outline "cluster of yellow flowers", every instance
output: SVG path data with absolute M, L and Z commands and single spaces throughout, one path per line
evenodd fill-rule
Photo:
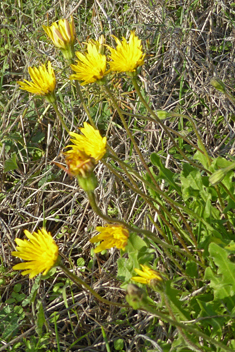
M 29 275 L 30 280 L 42 272 L 45 276 L 50 269 L 58 264 L 60 260 L 58 247 L 55 242 L 50 232 L 47 232 L 43 227 L 42 229 L 32 233 L 26 230 L 24 232 L 28 240 L 22 240 L 16 237 L 15 241 L 18 246 L 16 247 L 17 251 L 13 251 L 12 255 L 26 261 L 13 266 L 13 270 L 24 270 L 21 275 Z M 97 227 L 96 230 L 101 233 L 94 237 L 89 241 L 92 243 L 102 242 L 95 248 L 94 252 L 97 253 L 109 248 L 116 247 L 119 249 L 125 249 L 129 235 L 128 230 L 119 225 L 106 224 L 106 227 Z M 131 278 L 136 282 L 148 285 L 154 284 L 154 281 L 162 281 L 160 274 L 146 265 L 141 265 L 141 270 L 136 268 L 134 269 L 139 276 Z
M 26 261 L 13 266 L 13 270 L 24 270 L 21 275 L 25 275 L 29 274 L 29 278 L 31 279 L 40 273 L 47 274 L 50 269 L 58 264 L 60 260 L 58 247 L 55 242 L 50 232 L 48 232 L 43 227 L 42 229 L 32 233 L 26 230 L 24 232 L 28 240 L 22 240 L 16 237 L 15 241 L 18 246 L 16 247 L 17 251 L 13 251 L 12 255 Z M 91 243 L 96 243 L 101 241 L 101 244 L 93 251 L 96 253 L 100 252 L 105 249 L 109 249 L 116 246 L 119 249 L 125 249 L 129 235 L 128 230 L 119 225 L 106 224 L 106 227 L 98 227 L 95 229 L 101 233 L 90 240 Z
M 129 44 L 124 37 L 121 41 L 114 36 L 117 45 L 115 49 L 107 45 L 107 47 L 110 51 L 112 55 L 108 56 L 109 61 L 110 69 L 107 69 L 107 57 L 103 53 L 103 36 L 101 36 L 99 41 L 90 40 L 87 44 L 87 53 L 83 54 L 77 51 L 76 53 L 77 60 L 76 64 L 71 64 L 70 66 L 75 73 L 70 76 L 70 80 L 78 80 L 83 85 L 100 81 L 110 72 L 124 72 L 135 73 L 137 68 L 138 67 L 144 64 L 145 55 L 142 50 L 141 40 L 136 36 L 133 30 L 130 35 Z M 76 36 L 73 18 L 72 15 L 70 24 L 66 19 L 60 20 L 58 24 L 55 22 L 50 26 L 43 26 L 44 30 L 55 46 L 61 50 L 65 58 L 71 60 L 74 55 L 74 45 Z M 29 72 L 32 82 L 25 80 L 23 82 L 19 81 L 20 88 L 36 95 L 48 96 L 54 92 L 56 83 L 54 71 L 49 60 L 48 65 L 48 69 L 46 69 L 46 65 L 43 65 L 38 68 L 34 67 L 29 67 Z
M 90 40 L 87 44 L 87 53 L 76 52 L 77 62 L 70 65 L 72 69 L 75 73 L 70 76 L 70 80 L 78 80 L 83 85 L 96 82 L 103 82 L 104 77 L 110 72 L 125 72 L 135 75 L 137 67 L 144 64 L 145 55 L 142 51 L 142 47 L 140 39 L 136 36 L 133 30 L 130 35 L 129 43 L 124 37 L 121 42 L 118 38 L 114 37 L 117 45 L 115 49 L 106 45 L 111 54 L 107 57 L 104 53 L 104 39 L 102 35 L 98 41 Z M 29 278 L 33 278 L 40 273 L 47 274 L 50 269 L 60 263 L 59 250 L 51 234 L 43 228 L 31 234 L 27 229 L 24 232 L 28 240 L 16 239 L 17 251 L 12 252 L 12 255 L 27 261 L 17 264 L 12 268 L 16 270 L 25 270 L 21 273 L 25 275 L 29 274 Z M 93 171 L 94 167 L 106 154 L 107 141 L 106 137 L 102 137 L 99 131 L 86 122 L 83 127 L 80 128 L 81 134 L 69 132 L 73 144 L 67 145 L 70 149 L 64 152 L 66 162 L 68 169 L 65 169 L 70 175 L 86 179 Z M 55 101 L 55 94 L 56 80 L 54 71 L 49 60 L 47 67 L 45 63 L 38 67 L 29 67 L 28 71 L 32 80 L 19 81 L 20 88 L 34 94 L 44 96 L 52 105 Z M 71 21 L 64 19 L 55 22 L 50 26 L 43 26 L 44 30 L 55 46 L 60 49 L 63 55 L 66 59 L 71 60 L 74 56 L 74 45 L 76 37 L 73 17 L 71 15 Z M 93 243 L 101 242 L 94 250 L 95 253 L 114 247 L 124 250 L 127 244 L 129 235 L 129 231 L 121 225 L 107 224 L 103 227 L 97 227 L 98 234 L 89 241 Z M 134 269 L 140 277 L 132 277 L 134 281 L 150 285 L 153 280 L 162 280 L 159 274 L 145 265 L 141 265 L 142 270 Z M 109 69 L 106 68 L 109 62 Z

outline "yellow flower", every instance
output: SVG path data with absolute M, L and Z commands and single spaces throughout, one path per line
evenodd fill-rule
M 92 172 L 94 168 L 96 163 L 94 158 L 90 157 L 86 154 L 85 153 L 80 151 L 76 146 L 71 145 L 69 146 L 73 149 L 64 152 L 65 157 L 65 161 L 68 167 L 68 170 L 66 170 L 68 173 L 74 176 L 81 176 L 85 178 L 86 177 Z
M 150 268 L 146 265 L 140 265 L 142 269 L 142 270 L 136 268 L 134 269 L 135 271 L 139 276 L 130 278 L 132 279 L 132 280 L 143 284 L 150 285 L 152 280 L 162 281 L 162 279 L 159 273 L 154 270 Z
M 143 55 L 142 49 L 141 40 L 136 36 L 133 30 L 130 35 L 129 44 L 125 38 L 122 39 L 122 43 L 117 37 L 113 36 L 117 44 L 116 49 L 109 47 L 110 52 L 111 50 L 111 55 L 110 57 L 112 61 L 110 63 L 110 71 L 125 72 L 135 72 L 136 68 L 144 64 L 145 53 Z
M 97 235 L 91 239 L 90 240 L 91 243 L 94 243 L 102 241 L 95 249 L 94 252 L 97 253 L 103 251 L 101 250 L 109 249 L 113 247 L 124 250 L 129 236 L 129 232 L 127 229 L 120 225 L 106 224 L 105 227 L 98 227 L 95 229 L 101 233 Z
M 101 136 L 99 131 L 95 129 L 89 124 L 85 121 L 84 126 L 84 127 L 80 129 L 83 134 L 84 135 L 80 135 L 76 133 L 72 132 L 70 132 L 71 140 L 71 142 L 75 144 L 67 146 L 70 147 L 74 150 L 78 150 L 95 159 L 96 163 L 97 162 L 105 155 L 106 151 L 106 147 L 107 141 L 106 137 Z
M 83 81 L 80 85 L 85 85 L 91 83 L 101 80 L 105 76 L 106 72 L 106 56 L 100 53 L 102 43 L 98 42 L 90 41 L 87 45 L 87 52 L 84 56 L 82 53 L 78 52 L 75 53 L 78 59 L 76 65 L 72 64 L 71 67 L 76 73 L 70 76 L 70 80 L 74 80 Z
M 65 58 L 70 59 L 74 56 L 74 51 L 75 33 L 75 29 L 73 17 L 72 15 L 70 24 L 67 19 L 61 19 L 58 21 L 58 25 L 55 21 L 51 26 L 46 26 L 44 25 L 42 26 L 44 30 L 55 46 L 61 50 Z
M 48 65 L 48 69 L 45 64 L 42 65 L 37 68 L 38 67 L 30 67 L 29 66 L 28 71 L 32 80 L 32 82 L 30 82 L 24 79 L 24 82 L 20 81 L 16 82 L 20 85 L 20 89 L 25 90 L 29 92 L 34 94 L 43 96 L 48 97 L 54 96 L 54 92 L 56 84 L 56 80 L 54 71 L 52 67 L 51 68 L 51 63 L 49 60 Z
M 27 261 L 17 264 L 13 266 L 13 270 L 24 270 L 21 275 L 25 275 L 29 274 L 29 278 L 31 279 L 40 273 L 43 273 L 45 276 L 49 270 L 56 264 L 58 257 L 58 248 L 49 231 L 48 233 L 43 227 L 42 229 L 32 233 L 26 230 L 24 232 L 27 237 L 29 241 L 25 239 L 23 240 L 16 238 L 15 241 L 18 246 L 16 247 L 17 251 L 12 252 L 11 254 L 16 257 L 20 258 Z

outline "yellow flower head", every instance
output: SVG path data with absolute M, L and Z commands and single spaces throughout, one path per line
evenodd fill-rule
M 72 48 L 73 51 L 73 47 L 75 40 L 75 36 L 76 38 L 73 16 L 71 16 L 71 22 L 69 23 L 67 19 L 60 19 L 57 25 L 57 22 L 55 22 L 50 26 L 46 26 L 44 25 L 42 26 L 44 30 L 55 46 L 63 51 L 63 50 L 67 51 Z M 72 57 L 68 57 L 68 58 L 72 58 L 73 56 Z
M 96 163 L 97 162 L 105 155 L 106 151 L 106 147 L 107 141 L 106 137 L 101 136 L 99 131 L 93 128 L 89 123 L 85 122 L 84 127 L 79 129 L 83 135 L 78 134 L 73 132 L 70 132 L 71 140 L 71 142 L 75 144 L 67 146 L 73 148 L 74 151 L 76 145 L 76 150 L 78 150 L 95 159 Z
M 53 96 L 56 84 L 56 80 L 54 71 L 52 67 L 51 68 L 51 63 L 49 60 L 47 68 L 45 64 L 44 64 L 38 67 L 30 67 L 29 66 L 28 71 L 32 80 L 32 82 L 30 82 L 26 80 L 23 81 L 25 82 L 20 81 L 16 82 L 20 85 L 20 89 L 25 90 L 29 92 L 34 94 L 48 97 L 49 96 Z
M 82 53 L 78 52 L 75 53 L 78 59 L 76 65 L 72 64 L 71 69 L 77 73 L 70 75 L 70 80 L 75 80 L 82 81 L 81 85 L 85 85 L 91 83 L 101 80 L 105 76 L 106 72 L 106 56 L 101 53 L 101 43 L 99 42 L 90 41 L 87 45 L 87 52 L 84 56 Z
M 20 258 L 27 261 L 17 264 L 13 266 L 13 270 L 24 270 L 21 275 L 25 275 L 29 274 L 29 278 L 31 279 L 40 273 L 43 273 L 45 276 L 49 270 L 56 264 L 58 257 L 58 248 L 49 231 L 48 233 L 43 227 L 42 229 L 32 233 L 26 230 L 24 232 L 27 237 L 29 241 L 25 239 L 23 240 L 16 238 L 15 241 L 18 246 L 16 247 L 17 251 L 12 252 L 11 254 L 16 257 Z
M 116 49 L 109 47 L 110 52 L 111 50 L 111 55 L 110 57 L 112 61 L 110 63 L 110 71 L 125 72 L 135 72 L 136 68 L 144 64 L 145 53 L 143 55 L 142 49 L 141 40 L 136 36 L 133 30 L 130 35 L 129 44 L 125 38 L 122 39 L 122 43 L 117 37 L 113 36 L 117 44 Z
M 94 168 L 96 163 L 95 159 L 82 152 L 74 145 L 69 145 L 72 149 L 67 151 L 64 153 L 65 157 L 65 161 L 68 167 L 68 170 L 66 170 L 70 175 L 75 176 L 81 176 L 85 178 L 92 172 Z
M 159 273 L 154 270 L 150 268 L 146 265 L 140 265 L 142 269 L 142 270 L 136 268 L 134 269 L 135 271 L 139 276 L 130 278 L 132 279 L 132 280 L 143 284 L 150 285 L 152 280 L 162 281 L 162 279 Z
M 103 241 L 95 248 L 94 252 L 97 253 L 103 251 L 101 250 L 109 249 L 113 247 L 124 250 L 129 236 L 129 231 L 125 228 L 120 225 L 106 224 L 106 226 L 104 227 L 98 227 L 95 229 L 101 233 L 89 240 L 92 243 Z

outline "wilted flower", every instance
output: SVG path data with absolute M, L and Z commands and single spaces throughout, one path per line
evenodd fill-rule
M 159 273 L 154 270 L 150 268 L 146 265 L 140 265 L 142 269 L 142 270 L 136 268 L 134 269 L 135 271 L 139 276 L 135 277 L 132 277 L 131 280 L 133 280 L 133 281 L 148 285 L 151 285 L 151 281 L 153 280 L 162 281 L 162 279 Z
M 50 26 L 46 26 L 44 25 L 42 26 L 44 30 L 55 46 L 61 50 L 63 54 L 66 59 L 72 59 L 74 56 L 74 51 L 75 33 L 75 29 L 73 17 L 72 15 L 70 24 L 67 19 L 60 19 L 57 25 L 57 22 L 55 22 Z
M 142 50 L 141 40 L 136 36 L 133 30 L 130 35 L 129 44 L 125 38 L 122 39 L 122 43 L 117 37 L 113 36 L 117 44 L 116 49 L 108 47 L 111 52 L 111 56 L 110 57 L 112 61 L 110 63 L 110 71 L 125 72 L 135 72 L 136 68 L 144 64 L 145 55 Z
M 29 92 L 34 94 L 43 96 L 47 98 L 50 102 L 55 101 L 54 90 L 55 90 L 56 82 L 55 74 L 50 61 L 48 61 L 48 69 L 45 64 L 42 65 L 37 68 L 38 67 L 30 67 L 29 66 L 28 71 L 32 80 L 32 82 L 30 82 L 25 79 L 24 78 L 24 82 L 20 81 L 16 82 L 20 85 L 20 89 L 25 90 Z
M 95 249 L 94 252 L 97 253 L 103 251 L 101 250 L 109 249 L 113 247 L 124 250 L 127 244 L 127 242 L 129 235 L 129 231 L 121 225 L 107 224 L 106 223 L 105 227 L 98 227 L 95 229 L 101 233 L 97 235 L 91 239 L 90 240 L 91 243 L 94 243 L 102 241 Z
M 89 156 L 95 159 L 97 163 L 105 154 L 106 152 L 107 139 L 106 138 L 101 136 L 99 131 L 92 127 L 89 123 L 85 122 L 84 127 L 79 129 L 83 135 L 78 134 L 70 131 L 71 141 L 75 145 L 70 145 L 67 147 L 72 147 L 75 151 L 75 147 L 76 145 L 76 150 L 83 152 Z
M 11 254 L 16 257 L 20 258 L 27 261 L 17 264 L 13 266 L 13 270 L 24 270 L 21 275 L 25 275 L 29 274 L 29 279 L 31 279 L 42 272 L 44 276 L 55 265 L 58 259 L 59 252 L 58 251 L 58 247 L 55 242 L 50 233 L 43 228 L 42 229 L 32 233 L 26 230 L 24 232 L 27 237 L 29 241 L 25 239 L 23 240 L 16 238 L 15 241 L 18 246 L 16 247 L 17 251 L 13 251 Z
M 77 73 L 70 75 L 70 80 L 75 80 L 82 81 L 81 85 L 85 85 L 91 83 L 101 80 L 105 76 L 106 72 L 106 56 L 101 53 L 101 49 L 102 45 L 100 42 L 96 42 L 91 40 L 87 45 L 87 52 L 85 55 L 79 52 L 75 53 L 78 59 L 77 63 L 70 65 L 73 71 Z

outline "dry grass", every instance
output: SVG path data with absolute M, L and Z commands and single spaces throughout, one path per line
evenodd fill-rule
M 125 301 L 125 290 L 120 288 L 120 282 L 116 278 L 118 252 L 115 248 L 103 256 L 92 257 L 90 240 L 96 226 L 103 223 L 91 209 L 85 193 L 77 187 L 77 182 L 60 170 L 52 161 L 63 162 L 62 151 L 69 139 L 56 120 L 53 110 L 43 101 L 19 90 L 16 81 L 27 77 L 27 68 L 50 59 L 57 71 L 60 105 L 60 109 L 66 117 L 66 123 L 74 130 L 86 120 L 86 115 L 79 103 L 70 93 L 60 55 L 46 39 L 41 26 L 48 17 L 50 22 L 73 13 L 77 30 L 79 43 L 104 33 L 110 41 L 110 34 L 126 36 L 126 32 L 135 28 L 142 41 L 147 54 L 146 65 L 142 68 L 139 78 L 153 109 L 164 109 L 190 115 L 196 122 L 210 155 L 233 155 L 234 125 L 234 106 L 212 87 L 209 82 L 213 76 L 220 77 L 233 92 L 235 70 L 234 61 L 235 38 L 234 33 L 235 7 L 231 7 L 231 1 L 176 1 L 140 0 L 122 1 L 107 0 L 101 1 L 53 2 L 49 5 L 43 0 L 33 2 L 2 2 L 0 6 L 1 38 L 0 65 L 2 73 L 0 99 L 1 110 L 0 129 L 1 135 L 0 170 L 1 174 L 0 221 L 2 272 L 5 281 L 1 288 L 2 306 L 11 296 L 16 283 L 23 285 L 21 290 L 27 297 L 32 289 L 32 282 L 18 274 L 12 277 L 11 268 L 15 261 L 10 254 L 15 247 L 14 239 L 22 236 L 25 228 L 31 231 L 46 224 L 48 231 L 58 237 L 57 242 L 66 262 L 102 296 L 111 301 L 120 302 Z M 41 282 L 36 295 L 42 302 L 50 333 L 50 349 L 55 348 L 55 327 L 49 320 L 51 313 L 58 312 L 57 324 L 61 351 L 106 351 L 106 346 L 101 331 L 103 325 L 111 350 L 114 351 L 113 341 L 119 338 L 124 339 L 124 351 L 147 351 L 146 342 L 151 337 L 149 348 L 156 348 L 156 339 L 171 340 L 173 335 L 163 323 L 160 329 L 154 318 L 145 313 L 103 305 L 82 289 L 71 284 L 58 272 L 55 277 Z M 146 160 L 153 151 L 158 152 L 164 162 L 177 173 L 180 169 L 180 164 L 171 143 L 157 124 L 134 119 L 127 113 L 144 114 L 130 86 L 122 79 L 114 82 L 130 127 Z M 101 163 L 96 169 L 100 183 L 96 193 L 102 210 L 136 225 L 151 229 L 151 224 L 139 199 Z M 100 93 L 97 97 L 95 87 L 88 87 L 84 92 L 96 123 L 108 137 L 109 143 L 121 158 L 134 165 L 140 172 L 142 167 L 137 160 L 116 113 Z M 13 335 L 7 346 L 0 346 L 0 351 L 7 350 L 19 339 L 33 335 L 36 318 L 28 305 L 26 318 L 17 337 Z M 185 135 L 196 144 L 196 140 L 186 120 L 165 121 L 172 129 Z M 7 172 L 3 171 L 5 161 L 11 157 L 16 152 L 18 169 Z M 55 282 L 62 283 L 63 295 L 52 292 Z M 81 257 L 83 272 L 75 265 Z M 167 258 L 161 258 L 162 266 L 167 267 Z M 125 108 L 127 100 L 131 109 Z M 21 346 L 18 351 L 26 350 Z M 129 95 L 124 94 L 129 89 Z

